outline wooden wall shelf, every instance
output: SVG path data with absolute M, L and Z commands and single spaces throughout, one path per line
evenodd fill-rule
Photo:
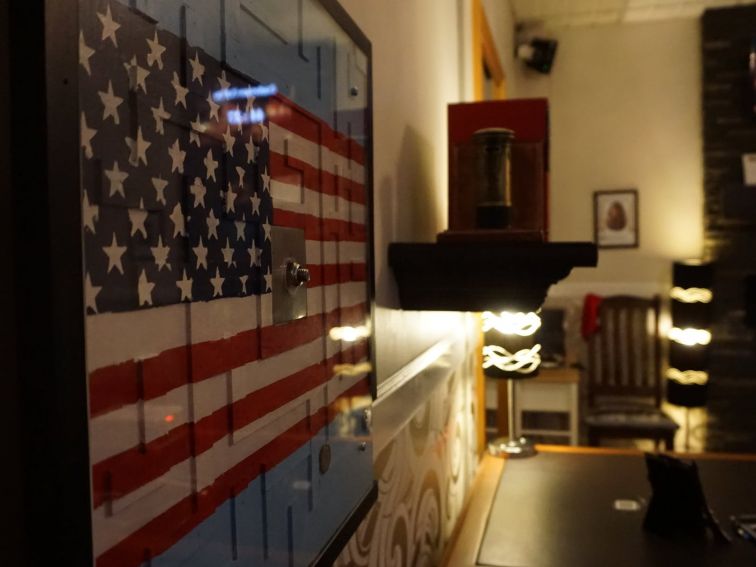
M 597 248 L 595 244 L 584 242 L 564 242 L 560 243 L 482 241 L 478 242 L 394 243 L 389 245 L 389 264 L 393 269 L 399 289 L 401 309 L 413 310 L 468 311 L 502 310 L 535 311 L 543 304 L 550 286 L 567 277 L 574 267 L 595 267 L 597 263 Z

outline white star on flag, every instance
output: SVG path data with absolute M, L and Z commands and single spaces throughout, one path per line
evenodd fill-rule
M 235 138 L 230 132 L 230 128 L 231 127 L 227 126 L 226 131 L 222 135 L 224 142 L 224 150 L 228 153 L 233 157 L 234 155 L 233 146 L 235 142 Z
M 163 70 L 163 65 L 162 56 L 166 49 L 165 47 L 160 44 L 158 39 L 157 30 L 155 30 L 154 39 L 150 40 L 148 37 L 146 41 L 148 44 L 150 51 L 147 55 L 147 62 L 148 66 L 157 65 L 158 69 Z
M 182 150 L 180 145 L 178 137 L 168 151 L 170 157 L 172 161 L 171 169 L 171 173 L 177 171 L 182 174 L 184 170 L 184 163 L 186 152 Z
M 146 240 L 147 237 L 147 232 L 145 224 L 148 214 L 147 210 L 143 210 L 143 203 L 140 199 L 139 209 L 128 209 L 128 214 L 131 225 L 131 231 L 130 235 L 133 236 L 140 232 Z
M 205 167 L 207 171 L 207 179 L 211 178 L 215 181 L 217 181 L 216 175 L 216 171 L 218 166 L 218 161 L 214 160 L 213 157 L 212 149 L 209 149 L 206 157 L 203 162 Z
M 260 258 L 262 249 L 256 247 L 253 241 L 252 246 L 251 246 L 248 251 L 250 255 L 251 266 L 260 266 Z
M 110 39 L 115 47 L 118 47 L 116 33 L 121 26 L 112 19 L 110 5 L 108 4 L 105 14 L 96 13 L 103 27 L 101 41 L 105 41 L 106 39 Z
M 171 266 L 168 260 L 168 256 L 170 252 L 170 248 L 163 244 L 162 236 L 159 235 L 158 246 L 150 248 L 156 263 L 159 270 L 166 268 L 170 271 Z
M 233 216 L 235 213 L 235 207 L 236 195 L 234 191 L 231 183 L 229 182 L 228 186 L 227 191 L 224 192 L 224 197 L 226 213 L 229 216 Z
M 220 221 L 215 215 L 213 210 L 211 209 L 208 215 L 207 219 L 208 235 L 208 239 L 213 238 L 218 239 L 217 229 L 220 223 Z
M 204 133 L 206 130 L 206 126 L 202 122 L 198 113 L 195 121 L 190 121 L 191 128 L 189 133 L 190 137 L 190 144 L 193 143 L 198 147 L 202 146 L 200 138 L 199 133 Z
M 270 236 L 272 227 L 271 226 L 267 220 L 264 222 L 262 226 L 263 226 L 265 235 L 265 240 L 270 240 Z
M 177 287 L 181 290 L 181 301 L 192 301 L 192 279 L 187 277 L 186 270 L 184 268 L 182 279 L 176 282 Z
M 188 93 L 188 89 L 180 84 L 180 80 L 178 74 L 174 71 L 173 75 L 173 79 L 171 83 L 175 91 L 175 100 L 174 105 L 177 106 L 180 104 L 186 109 L 187 109 L 186 97 Z
M 90 230 L 94 234 L 96 233 L 94 221 L 98 220 L 99 212 L 99 207 L 96 205 L 91 205 L 86 192 L 84 192 L 82 203 L 82 219 L 84 226 Z
M 201 237 L 197 247 L 193 247 L 193 251 L 197 259 L 196 264 L 196 269 L 199 269 L 200 266 L 204 266 L 205 269 L 207 269 L 207 257 L 208 251 L 203 242 Z
M 165 189 L 169 183 L 161 177 L 155 178 L 154 176 L 151 180 L 153 187 L 156 192 L 156 201 L 165 205 L 166 203 L 165 193 Z
M 97 134 L 97 130 L 89 128 L 86 122 L 86 118 L 84 112 L 81 113 L 80 128 L 80 132 L 81 146 L 84 150 L 85 156 L 90 160 L 93 156 L 93 149 L 91 143 L 93 137 Z
M 216 270 L 215 277 L 209 279 L 213 287 L 213 297 L 222 296 L 222 286 L 224 282 L 224 278 L 220 277 L 218 267 Z
M 120 120 L 118 112 L 118 108 L 124 99 L 115 95 L 113 91 L 112 81 L 109 79 L 107 91 L 98 91 L 99 97 L 103 105 L 103 116 L 102 120 L 105 121 L 108 117 L 112 118 L 115 124 L 120 124 Z
M 145 140 L 142 135 L 142 130 L 139 126 L 137 134 L 137 139 L 135 140 L 129 137 L 126 137 L 126 144 L 130 151 L 130 156 L 129 161 L 132 166 L 137 167 L 140 160 L 143 161 L 144 165 L 147 165 L 146 151 L 152 143 Z
M 140 306 L 153 304 L 152 297 L 152 290 L 156 284 L 148 281 L 145 270 L 142 271 L 139 277 L 138 286 L 139 304 Z
M 146 86 L 146 79 L 149 74 L 148 70 L 138 65 L 136 56 L 133 56 L 130 62 L 124 64 L 129 76 L 130 88 L 132 91 L 136 91 L 140 87 L 145 94 L 147 93 Z
M 244 168 L 236 165 L 235 169 L 237 174 L 239 178 L 239 183 L 240 187 L 244 187 L 244 178 L 246 174 L 246 172 Z
M 253 141 L 251 135 L 249 139 L 245 144 L 245 146 L 247 153 L 247 159 L 248 163 L 252 163 L 256 162 L 256 149 Z
M 118 270 L 121 274 L 124 274 L 122 263 L 122 257 L 128 248 L 125 246 L 118 246 L 115 232 L 110 246 L 104 246 L 103 249 L 104 253 L 108 256 L 108 264 L 107 273 L 110 273 L 114 269 Z
M 96 301 L 97 296 L 100 292 L 103 286 L 94 286 L 92 283 L 91 278 L 89 273 L 87 273 L 85 279 L 85 307 L 91 309 L 94 313 L 98 312 Z
M 79 64 L 84 68 L 87 73 L 87 75 L 91 76 L 91 69 L 89 60 L 95 52 L 95 50 L 91 48 L 86 44 L 84 36 L 82 31 L 80 31 L 79 44 Z
M 272 274 L 270 268 L 269 268 L 267 273 L 262 277 L 264 277 L 265 285 L 265 290 L 269 292 L 272 288 Z
M 103 171 L 110 182 L 110 191 L 109 196 L 113 197 L 116 193 L 120 193 L 125 198 L 124 180 L 128 177 L 128 173 L 120 171 L 119 166 L 116 160 L 112 169 Z
M 250 200 L 252 208 L 252 214 L 254 215 L 258 215 L 259 217 L 260 212 L 259 208 L 260 210 L 261 199 L 256 195 L 258 194 L 254 193 L 250 196 Z
M 234 248 L 231 247 L 230 242 L 230 237 L 227 241 L 226 246 L 221 250 L 223 255 L 223 260 L 227 267 L 234 263 L 233 258 Z
M 212 97 L 212 93 L 210 93 L 206 99 L 209 107 L 209 113 L 208 120 L 215 118 L 217 122 L 219 119 L 219 111 L 220 105 L 215 102 Z
M 199 59 L 199 50 L 196 50 L 194 59 L 189 60 L 192 70 L 192 81 L 198 81 L 202 87 L 203 81 L 202 77 L 205 71 L 205 67 L 202 64 Z
M 177 203 L 174 208 L 169 218 L 170 218 L 174 225 L 174 230 L 173 237 L 185 235 L 185 218 L 181 208 L 181 204 Z
M 222 90 L 226 90 L 230 87 L 230 83 L 227 79 L 225 70 L 222 70 L 221 75 L 218 79 L 219 87 Z
M 244 241 L 245 237 L 245 229 L 246 223 L 242 221 L 235 221 L 234 224 L 236 229 L 237 235 L 237 240 L 239 240 Z
M 159 104 L 158 107 L 152 107 L 152 114 L 156 124 L 155 129 L 156 133 L 164 134 L 164 125 L 163 121 L 170 118 L 170 114 L 165 110 L 163 103 L 162 96 L 159 100 Z
M 205 199 L 207 191 L 207 189 L 202 181 L 199 177 L 196 177 L 190 189 L 191 194 L 194 198 L 194 208 L 201 207 L 206 208 L 206 203 Z

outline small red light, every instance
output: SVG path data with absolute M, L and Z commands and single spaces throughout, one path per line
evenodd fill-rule
M 166 415 L 164 419 L 166 423 L 170 423 L 174 421 L 174 415 L 168 414 L 170 415 Z

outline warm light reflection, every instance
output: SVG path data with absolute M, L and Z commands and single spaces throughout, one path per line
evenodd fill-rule
M 675 300 L 685 303 L 711 303 L 713 296 L 711 290 L 704 288 L 683 288 L 675 286 L 670 290 L 670 297 Z
M 486 369 L 493 366 L 505 372 L 515 372 L 525 374 L 533 372 L 540 365 L 541 359 L 540 355 L 541 345 L 537 344 L 529 349 L 525 348 L 513 353 L 508 352 L 505 348 L 497 345 L 486 345 L 483 349 L 483 368 Z
M 668 334 L 669 339 L 685 346 L 708 345 L 711 341 L 711 334 L 708 330 L 691 328 L 682 329 L 678 327 L 673 327 Z
M 370 336 L 370 328 L 366 325 L 359 326 L 350 326 L 334 327 L 329 330 L 329 339 L 336 341 L 354 342 L 356 341 Z
M 494 329 L 503 334 L 508 335 L 517 335 L 523 337 L 533 335 L 541 325 L 541 319 L 539 315 L 534 312 L 525 313 L 523 312 L 513 312 L 503 311 L 498 315 L 488 311 L 482 314 L 482 327 L 484 332 Z
M 704 385 L 708 382 L 709 378 L 708 372 L 704 371 L 691 370 L 681 371 L 675 368 L 669 368 L 666 374 L 667 378 L 684 385 Z
M 164 417 L 164 421 L 169 424 L 173 422 L 175 418 L 174 415 L 170 414 L 169 414 Z
M 362 374 L 371 372 L 373 366 L 368 362 L 364 362 L 356 364 L 336 364 L 334 367 L 334 373 L 346 376 L 354 376 Z

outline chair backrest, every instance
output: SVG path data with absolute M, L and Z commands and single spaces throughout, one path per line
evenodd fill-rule
M 599 330 L 589 339 L 588 384 L 589 405 L 594 406 L 597 397 L 607 396 L 652 398 L 657 408 L 661 403 L 661 391 L 660 366 L 661 362 L 659 332 L 660 297 L 644 298 L 628 296 L 605 297 L 599 308 Z

